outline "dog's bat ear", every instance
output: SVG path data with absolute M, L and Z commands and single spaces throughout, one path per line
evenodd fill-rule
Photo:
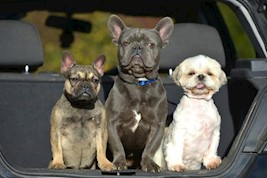
M 76 64 L 76 62 L 74 58 L 70 52 L 66 50 L 64 50 L 62 54 L 61 67 L 61 73 L 65 73 L 66 72 Z
M 105 55 L 101 55 L 99 56 L 94 60 L 93 64 L 92 64 L 94 68 L 98 71 L 98 72 L 102 77 L 104 74 L 104 66 L 106 59 Z
M 157 24 L 154 29 L 156 29 L 158 31 L 163 43 L 162 42 L 162 47 L 165 48 L 169 41 L 169 39 L 173 31 L 174 26 L 173 21 L 170 17 L 165 17 L 161 19 Z
M 108 20 L 107 25 L 112 37 L 112 41 L 117 47 L 118 43 L 118 40 L 122 32 L 126 27 L 127 29 L 127 27 L 123 21 L 116 15 L 115 16 L 114 14 L 110 16 Z

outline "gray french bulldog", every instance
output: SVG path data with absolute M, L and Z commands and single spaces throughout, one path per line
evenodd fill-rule
M 112 41 L 118 48 L 118 75 L 115 79 L 114 84 L 109 94 L 105 104 L 109 121 L 108 129 L 109 131 L 109 137 L 108 141 L 113 155 L 113 162 L 118 170 L 130 168 L 140 168 L 145 171 L 150 172 L 159 172 L 160 168 L 153 160 L 153 156 L 160 144 L 164 133 L 164 129 L 167 115 L 167 101 L 166 92 L 158 75 L 160 56 L 161 50 L 167 45 L 173 30 L 173 22 L 171 18 L 167 17 L 161 19 L 153 29 L 127 27 L 117 15 L 110 15 L 107 25 L 112 37 Z

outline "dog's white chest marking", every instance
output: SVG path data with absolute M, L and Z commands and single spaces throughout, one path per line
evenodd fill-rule
M 141 114 L 140 113 L 136 113 L 138 112 L 134 110 L 133 111 L 135 115 L 134 120 L 135 118 L 135 122 L 134 125 L 130 128 L 133 133 L 135 132 L 138 126 L 141 119 Z

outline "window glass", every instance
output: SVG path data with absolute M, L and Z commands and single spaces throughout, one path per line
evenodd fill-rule
M 233 41 L 234 46 L 236 51 L 237 57 L 238 58 L 255 58 L 256 55 L 252 43 L 246 33 L 239 20 L 231 8 L 230 8 L 226 5 L 220 2 L 218 2 L 218 6 L 221 12 L 227 26 L 230 34 Z
M 78 64 L 83 64 L 87 65 L 91 64 L 94 59 L 101 54 L 104 54 L 106 57 L 105 70 L 106 71 L 116 68 L 117 62 L 117 50 L 116 46 L 112 44 L 112 40 L 107 27 L 107 21 L 111 13 L 106 12 L 98 11 L 87 13 L 78 13 L 72 14 L 71 18 L 84 21 L 90 23 L 91 27 L 90 31 L 86 33 L 82 32 L 74 31 L 72 35 L 74 37 L 72 42 L 69 47 L 62 47 L 60 38 L 61 38 L 64 30 L 46 25 L 48 16 L 52 16 L 63 17 L 67 17 L 66 13 L 59 13 L 43 11 L 33 11 L 28 13 L 27 13 L 26 17 L 22 19 L 35 25 L 39 31 L 40 34 L 44 52 L 44 64 L 39 68 L 37 72 L 50 72 L 59 73 L 60 71 L 61 55 L 63 50 L 67 49 L 74 55 L 75 59 Z M 158 22 L 159 18 L 157 17 L 134 17 L 118 14 L 120 16 L 126 21 L 128 26 L 137 26 L 151 28 Z
M 44 52 L 44 64 L 39 68 L 37 72 L 53 72 L 57 73 L 60 71 L 61 55 L 63 50 L 67 49 L 74 55 L 75 59 L 78 64 L 84 64 L 89 65 L 98 55 L 102 54 L 106 55 L 106 59 L 105 70 L 112 68 L 116 65 L 116 53 L 115 46 L 111 42 L 111 38 L 106 27 L 106 22 L 110 14 L 106 13 L 99 12 L 87 13 L 83 13 L 73 14 L 71 18 L 85 21 L 91 24 L 91 28 L 89 33 L 73 31 L 73 41 L 69 47 L 62 47 L 60 38 L 62 38 L 63 31 L 62 29 L 49 26 L 46 25 L 46 20 L 50 15 L 62 17 L 66 17 L 66 13 L 52 13 L 45 11 L 34 11 L 27 14 L 27 15 L 23 20 L 34 24 L 38 29 L 40 34 Z

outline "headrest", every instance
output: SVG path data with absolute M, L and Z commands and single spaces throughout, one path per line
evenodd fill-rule
M 185 23 L 181 23 L 179 24 L 175 24 L 173 33 L 171 37 L 168 45 L 163 49 L 161 53 L 160 66 L 160 70 L 164 71 L 169 69 L 173 69 L 182 62 L 186 58 L 195 56 L 201 54 L 205 55 L 217 60 L 224 68 L 225 64 L 225 55 L 223 45 L 219 34 L 215 28 L 210 26 L 201 24 Z
M 43 50 L 41 42 L 38 31 L 34 25 L 25 22 L 14 20 L 0 20 L 0 70 L 6 70 L 10 69 L 15 70 L 19 70 L 24 69 L 27 64 L 31 71 L 35 69 L 43 64 Z

